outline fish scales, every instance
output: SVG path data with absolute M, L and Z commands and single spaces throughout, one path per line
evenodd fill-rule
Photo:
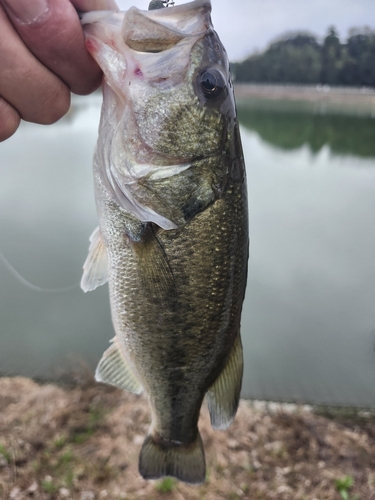
M 83 19 L 89 49 L 102 67 L 105 75 L 104 96 L 98 144 L 94 160 L 95 193 L 100 227 L 92 235 L 89 255 L 84 267 L 82 286 L 86 292 L 108 280 L 113 323 L 116 334 L 113 344 L 103 355 L 96 373 L 96 379 L 138 393 L 144 390 L 148 396 L 152 417 L 151 427 L 140 454 L 139 470 L 145 479 L 170 475 L 187 482 L 202 482 L 205 478 L 204 450 L 198 429 L 198 420 L 203 399 L 206 395 L 212 424 L 216 428 L 225 428 L 231 423 L 237 409 L 242 379 L 242 350 L 240 336 L 240 319 L 246 283 L 248 251 L 247 195 L 243 156 L 226 53 L 210 22 L 210 2 L 198 0 L 189 4 L 146 13 L 133 8 L 126 13 L 92 13 Z M 146 42 L 142 45 L 142 24 L 148 31 Z M 152 52 L 153 42 L 159 51 Z
M 236 266 L 236 259 L 246 260 L 246 255 L 236 254 L 237 245 L 246 252 L 246 231 L 233 232 L 233 225 L 237 226 L 247 199 L 240 189 L 233 187 L 232 193 L 217 201 L 181 230 L 165 231 L 159 236 L 176 283 L 177 298 L 169 295 L 170 290 L 157 290 L 158 295 L 147 301 L 147 309 L 141 298 L 144 294 L 144 283 L 137 272 L 138 262 L 130 245 L 124 243 L 123 227 L 127 219 L 111 202 L 103 207 L 103 217 L 106 221 L 103 237 L 109 242 L 107 247 L 110 273 L 109 279 L 113 318 L 117 330 L 124 332 L 124 343 L 134 359 L 135 369 L 141 375 L 148 366 L 147 374 L 143 374 L 142 383 L 156 408 L 155 413 L 165 419 L 164 427 L 169 427 L 175 415 L 180 411 L 185 415 L 186 425 L 173 429 L 174 435 L 162 436 L 182 442 L 192 424 L 189 407 L 192 406 L 196 425 L 203 396 L 218 374 L 239 330 L 239 299 L 243 293 L 243 275 L 247 273 L 245 266 Z M 170 415 L 165 413 L 170 402 Z M 177 391 L 176 399 L 169 397 Z M 178 376 L 181 386 L 175 383 Z

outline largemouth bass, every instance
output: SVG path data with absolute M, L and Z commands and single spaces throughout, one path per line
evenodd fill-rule
M 212 426 L 221 430 L 231 424 L 238 406 L 243 368 L 243 360 L 240 333 L 240 318 L 246 283 L 248 252 L 248 228 L 245 171 L 227 55 L 211 24 L 209 0 L 197 0 L 183 5 L 144 12 L 134 7 L 125 12 L 99 12 L 86 14 L 82 19 L 88 48 L 104 72 L 103 94 L 104 98 L 94 165 L 95 187 L 99 226 L 93 233 L 88 257 L 85 263 L 81 287 L 87 292 L 108 281 L 112 315 L 116 337 L 100 361 L 96 373 L 96 379 L 139 394 L 144 389 L 148 397 L 152 415 L 151 427 L 140 452 L 139 471 L 146 480 L 169 475 L 190 483 L 202 482 L 205 478 L 205 457 L 198 422 L 202 401 L 206 395 Z

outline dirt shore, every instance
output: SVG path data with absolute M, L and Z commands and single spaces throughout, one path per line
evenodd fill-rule
M 206 483 L 198 486 L 189 486 L 170 479 L 146 481 L 140 477 L 137 468 L 138 454 L 150 421 L 146 399 L 90 382 L 66 389 L 52 384 L 40 385 L 27 378 L 0 378 L 0 498 L 17 500 L 26 499 L 66 499 L 83 500 L 106 499 L 114 500 L 127 499 L 213 500 L 222 499 L 333 500 L 341 498 L 367 500 L 375 499 L 375 418 L 368 414 L 342 415 L 334 420 L 313 413 L 310 408 L 282 405 L 242 402 L 235 421 L 227 431 L 212 431 L 206 409 L 202 410 L 200 428 L 205 446 L 208 470 Z

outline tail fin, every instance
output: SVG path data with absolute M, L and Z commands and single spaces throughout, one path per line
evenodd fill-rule
M 193 443 L 187 444 L 178 444 L 168 441 L 157 440 L 151 435 L 147 436 L 144 442 L 140 453 L 139 462 L 139 470 L 144 479 L 156 479 L 165 476 L 171 476 L 188 483 L 200 483 L 204 482 L 206 474 L 205 457 L 203 445 L 199 432 L 196 439 Z

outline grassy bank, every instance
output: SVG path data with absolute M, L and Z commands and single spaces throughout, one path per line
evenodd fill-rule
M 0 383 L 0 498 L 20 500 L 28 498 L 89 500 L 98 499 L 159 499 L 182 500 L 202 499 L 211 500 L 223 499 L 332 500 L 343 498 L 367 500 L 375 497 L 375 422 L 371 415 L 349 415 L 344 413 L 332 420 L 332 414 L 318 415 L 305 408 L 290 406 L 252 404 L 242 401 L 234 424 L 226 431 L 213 431 L 210 426 L 207 411 L 203 409 L 200 426 L 206 452 L 208 470 L 206 483 L 200 486 L 188 486 L 168 478 L 160 481 L 145 481 L 139 475 L 137 468 L 138 454 L 150 421 L 146 399 L 89 382 L 65 389 L 52 384 L 40 385 L 26 378 L 1 378 Z

